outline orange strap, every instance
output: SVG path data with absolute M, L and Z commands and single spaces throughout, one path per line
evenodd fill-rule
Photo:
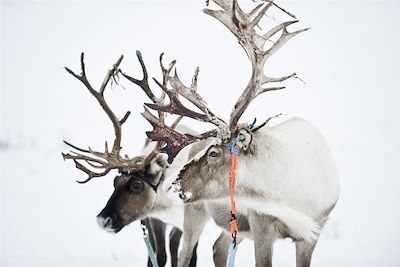
M 232 236 L 235 238 L 238 231 L 236 216 L 236 208 L 234 196 L 234 189 L 236 173 L 237 165 L 237 153 L 231 153 L 232 157 L 230 174 L 229 185 L 231 208 L 231 215 L 230 228 Z M 235 148 L 239 151 L 240 147 L 236 145 L 235 144 Z

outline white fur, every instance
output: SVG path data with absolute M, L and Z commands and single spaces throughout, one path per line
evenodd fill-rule
M 185 165 L 193 161 L 197 161 L 204 156 L 210 147 L 214 145 L 220 144 L 222 143 L 221 139 L 217 138 L 212 138 L 208 144 L 199 152 L 187 163 Z
M 339 195 L 339 186 L 336 168 L 330 151 L 323 137 L 314 126 L 300 118 L 293 118 L 273 127 L 265 127 L 253 134 L 252 146 L 255 150 L 255 156 L 249 156 L 242 153 L 238 155 L 238 165 L 236 181 L 236 187 L 243 187 L 250 188 L 260 193 L 264 197 L 238 196 L 237 202 L 250 209 L 276 217 L 282 221 L 289 229 L 292 235 L 310 242 L 317 239 L 320 232 L 319 221 L 322 215 L 336 203 Z M 194 159 L 199 160 L 210 146 L 218 142 L 215 138 Z M 174 177 L 167 178 L 169 186 L 177 177 L 176 172 Z M 190 167 L 190 162 L 185 167 Z
M 160 205 L 156 206 L 155 207 L 149 216 L 150 217 L 157 218 L 168 224 L 172 225 L 180 229 L 181 230 L 183 230 L 184 206 L 182 205 L 177 205 L 173 202 L 170 202 L 170 205 L 163 206 L 160 209 Z
M 297 210 L 291 208 L 287 206 L 282 202 L 259 200 L 252 198 L 240 198 L 236 201 L 243 201 L 247 207 L 251 207 L 252 209 L 265 214 L 271 215 L 280 219 L 289 229 L 292 236 L 299 239 L 303 239 L 308 242 L 318 241 L 317 240 L 320 233 L 321 229 L 319 225 L 314 219 L 307 215 Z
M 176 205 L 182 205 L 184 204 L 182 199 L 179 197 L 179 193 L 181 190 L 180 181 L 178 180 L 174 183 L 169 183 L 165 181 L 163 186 L 163 190 L 170 201 Z M 175 175 L 171 177 L 177 177 Z
M 159 160 L 164 160 L 162 161 L 166 162 L 168 157 L 166 154 L 158 154 L 156 158 L 152 161 L 149 168 L 149 172 L 152 174 L 155 174 L 160 172 L 161 174 L 163 173 L 159 171 L 163 171 L 163 168 L 166 166 L 162 166 L 156 162 Z
M 187 165 L 189 165 L 193 162 L 200 160 L 206 153 L 211 146 L 222 143 L 219 138 L 213 138 L 205 147 L 192 158 L 190 160 L 182 161 L 183 157 L 187 159 L 192 145 L 189 145 L 182 149 L 182 150 L 178 155 L 179 166 L 183 166 L 180 168 L 174 168 L 174 172 L 170 172 L 166 173 L 166 178 L 164 182 L 164 190 L 169 198 L 175 203 L 179 204 L 184 203 L 178 194 L 182 194 L 181 190 L 180 181 L 178 178 L 183 167 Z M 185 192 L 185 197 L 191 197 L 192 193 L 188 192 Z M 184 157 L 180 156 L 184 153 Z M 174 163 L 175 161 L 178 159 L 174 159 Z M 176 167 L 178 164 L 174 164 Z
M 157 198 L 155 202 L 154 206 L 151 212 L 148 216 L 151 217 L 155 217 L 182 230 L 183 230 L 183 217 L 184 209 L 182 201 L 179 198 L 179 201 L 175 201 L 168 197 L 166 192 L 164 188 L 165 181 L 161 181 L 161 182 L 157 190 Z M 167 175 L 175 169 L 181 169 L 183 166 L 183 164 L 187 158 L 184 161 L 179 159 L 188 155 L 184 153 L 179 155 L 175 161 L 163 172 Z
M 163 185 L 163 190 L 167 196 L 174 204 L 179 205 L 183 205 L 183 201 L 179 196 L 181 189 L 180 182 L 178 178 L 181 170 L 187 164 L 189 155 L 190 149 L 192 145 L 189 145 L 182 149 L 178 155 L 174 159 L 172 165 L 166 170 L 165 175 L 165 179 Z
M 339 187 L 337 173 L 332 155 L 323 137 L 312 125 L 300 118 L 293 118 L 271 128 L 266 127 L 259 130 L 253 138 L 254 145 L 258 155 L 256 159 L 239 155 L 236 182 L 237 186 L 246 185 L 261 192 L 266 196 L 263 200 L 252 198 L 245 199 L 243 204 L 256 210 L 276 217 L 286 224 L 289 229 L 294 235 L 309 241 L 317 240 L 320 230 L 316 220 L 337 202 L 339 194 Z

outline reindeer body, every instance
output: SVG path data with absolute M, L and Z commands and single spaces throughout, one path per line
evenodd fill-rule
M 298 118 L 293 118 L 273 127 L 263 127 L 259 131 L 252 133 L 246 128 L 241 129 L 238 137 L 246 148 L 239 153 L 238 158 L 237 174 L 235 184 L 235 194 L 238 216 L 239 238 L 252 238 L 255 242 L 257 266 L 269 265 L 272 255 L 272 246 L 274 239 L 282 237 L 289 237 L 298 242 L 298 266 L 307 266 L 311 259 L 312 251 L 317 241 L 322 227 L 338 198 L 339 192 L 338 178 L 333 157 L 324 139 L 317 129 L 305 120 Z M 166 180 L 165 187 L 170 197 L 176 200 L 180 198 L 186 203 L 205 203 L 216 224 L 229 232 L 229 188 L 228 184 L 231 158 L 229 149 L 220 145 L 220 141 L 216 137 L 193 144 L 181 151 L 190 150 L 191 159 L 182 169 Z M 263 260 L 261 255 L 271 255 Z M 191 234 L 184 229 L 184 235 Z
M 254 150 L 253 155 L 239 154 L 236 183 L 238 203 L 260 212 L 273 216 L 281 220 L 289 229 L 291 233 L 295 237 L 309 241 L 316 240 L 321 222 L 325 221 L 327 215 L 336 203 L 339 193 L 339 186 L 335 163 L 328 146 L 319 131 L 310 124 L 300 118 L 293 118 L 272 128 L 266 127 L 253 134 L 252 146 Z M 252 188 L 251 192 L 247 193 L 248 188 Z

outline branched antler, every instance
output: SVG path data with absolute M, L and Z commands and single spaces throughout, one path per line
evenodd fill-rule
M 167 112 L 192 118 L 204 122 L 208 122 L 213 124 L 219 127 L 226 125 L 224 121 L 213 114 L 209 109 L 206 103 L 203 99 L 197 92 L 197 85 L 198 67 L 192 80 L 192 84 L 190 88 L 185 86 L 180 80 L 176 72 L 174 76 L 170 78 L 170 83 L 173 88 L 172 90 L 169 89 L 164 85 L 160 83 L 155 79 L 155 81 L 163 90 L 168 96 L 171 102 L 167 105 L 155 104 L 145 104 L 149 107 L 156 110 Z M 193 111 L 189 109 L 182 104 L 179 99 L 179 94 L 185 98 L 201 110 L 203 114 Z
M 205 13 L 217 19 L 229 29 L 238 40 L 248 56 L 252 64 L 252 73 L 251 78 L 246 88 L 236 103 L 230 117 L 229 126 L 232 132 L 236 131 L 237 124 L 241 116 L 247 108 L 252 100 L 262 93 L 270 91 L 283 89 L 286 87 L 265 87 L 264 85 L 273 82 L 281 82 L 295 76 L 295 73 L 286 76 L 274 78 L 275 77 L 269 77 L 264 74 L 264 66 L 267 60 L 289 40 L 298 34 L 307 30 L 307 28 L 290 33 L 287 29 L 288 26 L 299 21 L 292 21 L 284 22 L 273 28 L 263 35 L 256 32 L 255 28 L 271 6 L 275 6 L 290 16 L 296 18 L 292 14 L 280 7 L 272 1 L 266 1 L 264 3 L 257 5 L 254 9 L 247 13 L 241 9 L 236 0 L 212 0 L 223 9 L 219 10 L 203 9 Z M 268 49 L 264 49 L 265 43 L 268 40 L 281 31 L 281 34 L 275 43 Z
M 109 106 L 105 99 L 104 94 L 106 88 L 111 78 L 117 75 L 119 66 L 123 59 L 123 54 L 107 73 L 99 89 L 100 90 L 95 90 L 88 80 L 86 74 L 84 59 L 84 53 L 82 53 L 80 58 L 81 64 L 81 74 L 77 74 L 70 69 L 66 67 L 67 72 L 82 82 L 88 90 L 97 100 L 113 124 L 115 134 L 115 138 L 111 152 L 109 151 L 107 142 L 105 142 L 105 148 L 104 152 L 93 151 L 89 146 L 88 150 L 80 148 L 64 141 L 67 145 L 76 150 L 77 151 L 71 151 L 72 154 L 66 154 L 62 153 L 64 160 L 71 159 L 74 161 L 76 168 L 84 172 L 88 175 L 88 178 L 80 183 L 85 183 L 92 179 L 92 178 L 104 176 L 113 169 L 130 169 L 128 170 L 138 169 L 143 167 L 143 157 L 136 157 L 130 160 L 128 156 L 122 158 L 120 154 L 122 129 L 120 128 L 126 121 L 130 115 L 130 111 L 127 112 L 120 121 Z M 82 163 L 87 163 L 92 169 L 101 169 L 101 171 L 94 171 L 83 165 Z
M 143 72 L 143 76 L 142 80 L 139 80 L 132 77 L 126 74 L 120 70 L 119 71 L 124 77 L 133 83 L 137 85 L 142 88 L 142 89 L 146 94 L 153 102 L 157 102 L 157 100 L 155 96 L 151 90 L 149 86 L 148 79 L 148 73 L 146 68 L 140 51 L 136 51 L 136 54 L 140 64 Z
M 166 148 L 170 161 L 185 146 L 199 139 L 203 139 L 212 136 L 217 136 L 227 143 L 238 131 L 238 121 L 253 99 L 266 92 L 284 89 L 284 86 L 268 85 L 268 84 L 282 82 L 293 77 L 297 78 L 295 73 L 280 77 L 269 77 L 264 74 L 264 66 L 267 60 L 289 40 L 298 34 L 307 30 L 308 28 L 289 33 L 287 27 L 298 22 L 295 16 L 272 1 L 265 1 L 247 13 L 242 10 L 236 0 L 212 0 L 223 9 L 218 10 L 204 9 L 205 13 L 217 19 L 232 32 L 242 46 L 251 62 L 252 72 L 250 80 L 235 105 L 228 124 L 211 112 L 205 101 L 197 92 L 197 80 L 200 69 L 196 68 L 190 87 L 184 85 L 178 77 L 176 70 L 174 76 L 168 76 L 169 83 L 172 89 L 168 89 L 167 82 L 162 84 L 155 80 L 170 100 L 168 104 L 154 102 L 144 105 L 159 112 L 166 112 L 192 118 L 199 121 L 211 123 L 217 126 L 217 130 L 210 131 L 198 136 L 194 136 L 178 134 L 161 122 L 146 109 L 142 115 L 154 126 L 153 132 L 147 132 L 148 137 L 154 140 L 161 140 L 166 143 Z M 296 20 L 284 22 L 274 27 L 263 34 L 257 32 L 256 29 L 266 12 L 274 6 Z M 189 109 L 180 102 L 179 96 L 184 97 L 199 109 L 202 113 Z M 265 48 L 266 41 L 280 33 L 280 35 L 270 48 Z M 271 118 L 253 130 L 257 130 L 264 126 Z
M 94 96 L 108 116 L 112 123 L 114 128 L 115 135 L 115 139 L 111 153 L 115 154 L 119 152 L 120 148 L 121 138 L 121 125 L 126 121 L 130 114 L 130 111 L 127 112 L 121 120 L 118 120 L 116 116 L 108 105 L 104 98 L 104 92 L 108 83 L 113 76 L 117 74 L 118 68 L 123 59 L 123 54 L 117 61 L 113 66 L 113 68 L 109 70 L 99 90 L 97 92 L 89 82 L 86 75 L 84 59 L 84 53 L 81 53 L 81 59 L 80 57 L 81 65 L 81 73 L 79 76 L 70 69 L 65 66 L 66 71 L 82 82 L 93 96 Z
M 169 101 L 168 105 L 161 102 L 146 103 L 145 106 L 158 111 L 159 114 L 170 113 L 180 116 L 177 121 L 184 117 L 189 117 L 204 122 L 208 122 L 217 126 L 219 130 L 213 130 L 197 136 L 186 134 L 181 134 L 172 129 L 176 126 L 176 121 L 172 127 L 168 127 L 161 119 L 156 117 L 146 108 L 142 115 L 153 125 L 153 131 L 146 133 L 148 137 L 154 141 L 166 143 L 160 151 L 168 154 L 168 160 L 170 163 L 180 150 L 187 145 L 200 139 L 204 139 L 212 136 L 221 135 L 225 132 L 225 136 L 230 137 L 229 129 L 226 123 L 211 112 L 203 98 L 197 92 L 197 80 L 200 68 L 196 68 L 190 87 L 185 86 L 178 77 L 176 69 L 173 77 L 169 75 L 176 61 L 171 62 L 168 68 L 163 67 L 162 60 L 162 54 L 160 58 L 160 64 L 163 71 L 163 82 L 162 84 L 157 80 L 153 78 L 163 91 L 164 95 L 168 95 Z M 196 112 L 183 105 L 179 99 L 179 94 L 200 109 L 203 113 Z M 167 88 L 168 84 L 172 85 L 172 89 Z
M 179 116 L 172 126 L 168 127 L 164 122 L 166 114 L 164 109 L 158 109 L 158 118 L 153 115 L 146 109 L 142 115 L 152 124 L 154 128 L 153 132 L 147 132 L 147 134 L 152 141 L 158 141 L 153 151 L 147 156 L 145 160 L 147 162 L 157 155 L 160 152 L 166 152 L 170 155 L 174 154 L 176 150 L 173 146 L 173 142 L 167 142 L 167 138 L 157 138 L 162 134 L 169 134 L 173 140 L 174 137 L 175 139 L 183 138 L 180 134 L 174 131 L 174 129 L 182 118 L 184 116 Z M 163 107 L 166 93 L 170 93 L 171 92 L 162 91 L 161 97 L 156 98 L 150 89 L 148 79 L 147 71 L 141 55 L 140 51 L 137 51 L 137 56 L 142 67 L 143 75 L 143 80 L 138 80 L 127 75 L 121 71 L 121 74 L 126 78 L 132 82 L 140 86 L 146 93 L 153 103 L 147 105 L 151 106 L 153 105 Z M 174 59 L 166 68 L 163 63 L 163 59 L 164 53 L 162 53 L 159 58 L 160 66 L 162 74 L 162 84 L 156 81 L 158 85 L 162 88 L 166 88 L 167 84 L 169 83 L 171 78 L 170 74 L 172 70 L 176 63 Z M 167 148 L 171 147 L 171 151 L 169 152 L 163 150 Z M 181 143 L 188 144 L 182 139 Z M 164 143 L 169 145 L 163 146 Z

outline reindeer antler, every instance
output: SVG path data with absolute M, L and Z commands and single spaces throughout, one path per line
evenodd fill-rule
M 158 110 L 158 119 L 146 109 L 142 114 L 154 127 L 154 132 L 146 132 L 149 138 L 157 143 L 154 149 L 144 160 L 146 164 L 160 152 L 165 152 L 169 155 L 176 155 L 175 149 L 173 145 L 175 143 L 166 138 L 161 138 L 162 135 L 168 135 L 172 141 L 174 139 L 184 138 L 178 142 L 186 145 L 185 137 L 174 130 L 174 129 L 182 118 L 182 115 L 178 117 L 171 127 L 164 124 L 166 113 L 161 109 Z M 153 103 L 147 105 L 164 106 L 164 100 L 167 92 L 163 91 L 160 98 L 156 98 L 149 87 L 147 71 L 141 55 L 140 51 L 137 51 L 137 56 L 142 67 L 143 73 L 143 79 L 139 80 L 132 78 L 121 71 L 121 74 L 130 81 L 140 86 L 146 93 Z M 161 84 L 155 80 L 160 87 L 165 88 L 172 77 L 170 75 L 171 72 L 176 63 L 176 60 L 171 61 L 168 67 L 164 67 L 163 60 L 164 53 L 161 53 L 159 60 L 163 78 L 162 77 L 163 83 Z M 172 156 L 169 156 L 168 162 L 172 163 Z M 170 151 L 166 151 L 167 147 Z M 165 142 L 166 146 L 163 145 Z
M 247 14 L 241 9 L 236 0 L 212 0 L 222 8 L 222 10 L 203 9 L 205 13 L 217 19 L 231 31 L 238 40 L 248 56 L 252 64 L 252 73 L 251 78 L 242 94 L 237 101 L 231 114 L 229 123 L 229 127 L 232 132 L 236 131 L 237 124 L 241 116 L 254 98 L 265 92 L 283 89 L 286 87 L 278 86 L 269 87 L 264 85 L 269 83 L 282 82 L 296 75 L 295 73 L 281 77 L 269 77 L 264 74 L 264 66 L 267 60 L 289 40 L 298 34 L 309 29 L 307 28 L 292 32 L 288 32 L 287 27 L 292 24 L 298 22 L 298 20 L 284 22 L 280 24 L 263 34 L 257 33 L 255 29 L 269 8 L 274 5 L 291 17 L 295 18 L 295 16 L 280 7 L 272 1 L 265 1 L 257 6 Z M 269 49 L 264 49 L 265 42 L 278 33 L 281 32 L 281 34 L 275 43 Z
M 145 105 L 152 109 L 162 112 L 167 112 L 195 119 L 199 121 L 211 123 L 217 126 L 218 130 L 210 131 L 198 136 L 194 136 L 178 134 L 169 129 L 161 122 L 157 121 L 155 117 L 146 109 L 142 115 L 153 125 L 154 129 L 152 132 L 147 132 L 150 139 L 157 140 L 162 140 L 168 144 L 166 149 L 170 161 L 185 146 L 197 140 L 206 138 L 212 136 L 217 136 L 226 141 L 230 140 L 233 134 L 237 132 L 237 125 L 240 118 L 253 99 L 265 92 L 283 89 L 286 87 L 280 86 L 267 86 L 267 84 L 281 82 L 293 77 L 297 77 L 295 73 L 285 76 L 279 77 L 269 77 L 264 74 L 264 66 L 267 60 L 290 39 L 298 34 L 307 30 L 307 28 L 293 32 L 287 30 L 288 26 L 297 22 L 295 16 L 271 1 L 265 1 L 247 13 L 240 8 L 236 0 L 212 0 L 223 9 L 217 10 L 205 9 L 204 12 L 220 21 L 223 24 L 234 34 L 245 51 L 252 64 L 252 72 L 250 80 L 245 89 L 237 101 L 231 114 L 230 119 L 228 124 L 211 112 L 203 98 L 197 92 L 197 81 L 199 70 L 197 67 L 190 87 L 184 85 L 180 80 L 175 69 L 175 75 L 169 78 L 169 82 L 172 88 L 168 90 L 167 83 L 162 84 L 155 80 L 171 101 L 167 104 L 153 103 Z M 284 22 L 274 27 L 262 35 L 254 30 L 266 12 L 271 6 L 275 6 L 282 11 L 296 20 Z M 197 112 L 190 109 L 183 105 L 180 101 L 178 96 L 182 96 L 197 107 L 202 113 Z M 267 40 L 279 33 L 281 33 L 276 42 L 266 50 L 264 47 Z M 256 127 L 254 131 L 259 129 L 261 127 Z M 262 126 L 269 121 L 268 120 Z
M 105 152 L 99 152 L 95 151 L 90 148 L 86 150 L 73 145 L 65 141 L 63 142 L 77 151 L 71 151 L 72 154 L 66 154 L 62 153 L 64 159 L 72 159 L 74 162 L 76 167 L 87 174 L 88 178 L 83 181 L 79 181 L 79 183 L 85 183 L 92 179 L 92 178 L 104 176 L 113 169 L 133 169 L 142 168 L 143 164 L 143 157 L 136 157 L 130 160 L 126 155 L 124 159 L 120 156 L 122 128 L 121 127 L 126 121 L 130 115 L 130 111 L 127 111 L 123 118 L 119 120 L 110 107 L 104 97 L 104 93 L 108 83 L 118 72 L 118 68 L 123 59 L 123 54 L 107 73 L 103 82 L 101 85 L 99 91 L 95 90 L 88 80 L 86 74 L 84 59 L 84 53 L 82 53 L 80 58 L 81 64 L 81 74 L 79 75 L 74 72 L 70 69 L 66 67 L 66 71 L 83 83 L 88 90 L 97 100 L 113 124 L 115 135 L 113 146 L 111 151 L 109 151 L 107 142 L 105 142 Z M 85 163 L 93 169 L 100 169 L 101 171 L 92 170 L 82 164 Z
M 165 85 L 160 84 L 156 79 L 153 80 L 159 85 L 169 98 L 171 102 L 167 105 L 153 104 L 144 104 L 152 109 L 160 111 L 167 112 L 183 116 L 192 118 L 200 121 L 205 122 L 211 123 L 218 127 L 220 133 L 226 135 L 227 129 L 227 124 L 223 120 L 218 117 L 209 109 L 207 104 L 201 96 L 197 92 L 197 79 L 199 71 L 199 68 L 196 68 L 195 73 L 193 77 L 191 87 L 185 86 L 180 80 L 178 76 L 176 70 L 174 76 L 170 78 L 169 82 L 173 88 L 172 90 L 168 89 Z M 193 111 L 186 107 L 181 103 L 179 99 L 179 94 L 185 98 L 193 104 L 203 112 L 203 114 Z
M 179 79 L 176 72 L 174 76 L 169 75 L 176 63 L 176 60 L 171 61 L 168 67 L 165 67 L 162 61 L 164 53 L 161 54 L 159 59 L 164 81 L 161 83 L 153 77 L 155 82 L 159 85 L 162 90 L 162 96 L 158 99 L 149 93 L 148 77 L 146 69 L 139 51 L 137 51 L 138 58 L 143 70 L 143 80 L 138 80 L 131 77 L 120 71 L 121 74 L 129 80 L 138 85 L 145 91 L 153 103 L 146 103 L 145 105 L 158 111 L 158 117 L 154 116 L 146 107 L 142 115 L 147 120 L 151 123 L 154 129 L 145 133 L 152 141 L 157 141 L 157 145 L 151 154 L 154 155 L 160 152 L 164 152 L 168 154 L 168 162 L 171 163 L 173 159 L 183 147 L 199 139 L 203 139 L 209 136 L 216 135 L 217 131 L 211 131 L 199 136 L 193 136 L 189 134 L 181 134 L 174 130 L 178 123 L 184 116 L 194 118 L 206 122 L 213 122 L 217 125 L 220 122 L 226 125 L 223 121 L 215 116 L 208 108 L 204 100 L 195 91 L 197 87 L 197 78 L 199 70 L 197 69 L 190 88 L 185 86 Z M 201 114 L 193 111 L 187 108 L 179 101 L 178 94 L 181 94 L 202 110 L 206 114 Z M 170 128 L 164 122 L 166 112 L 180 116 L 175 121 Z M 165 104 L 164 101 L 166 94 L 170 100 L 170 104 Z M 168 84 L 173 84 L 174 89 L 170 90 L 167 88 Z
M 65 141 L 63 142 L 75 150 L 70 152 L 73 154 L 62 154 L 64 159 L 71 159 L 74 161 L 76 168 L 84 172 L 89 176 L 85 181 L 79 181 L 79 183 L 85 183 L 93 178 L 105 176 L 113 169 L 118 169 L 125 172 L 131 172 L 141 170 L 158 154 L 162 145 L 160 141 L 148 155 L 135 157 L 131 159 L 126 155 L 122 158 L 120 154 L 121 144 L 122 126 L 126 121 L 130 115 L 130 111 L 126 112 L 125 116 L 119 121 L 104 98 L 104 93 L 108 83 L 113 78 L 120 73 L 130 81 L 139 86 L 154 103 L 162 104 L 165 97 L 164 92 L 159 99 L 154 94 L 150 88 L 148 80 L 148 74 L 140 51 L 137 51 L 136 53 L 143 72 L 143 78 L 140 80 L 127 75 L 120 70 L 119 66 L 123 59 L 122 55 L 108 72 L 99 90 L 95 90 L 88 80 L 86 75 L 84 59 L 84 53 L 81 54 L 81 74 L 79 75 L 74 72 L 69 68 L 65 68 L 70 74 L 82 82 L 88 90 L 97 100 L 110 119 L 113 125 L 115 133 L 115 138 L 112 150 L 109 151 L 107 142 L 105 142 L 105 152 L 98 152 L 91 149 L 83 149 L 73 145 Z M 170 63 L 169 67 L 165 68 L 162 63 L 162 54 L 160 60 L 161 69 L 163 77 L 163 83 L 167 84 L 169 78 L 169 74 L 175 64 L 175 60 Z M 165 115 L 163 112 L 159 112 L 158 120 L 163 124 Z M 172 131 L 181 118 L 180 116 L 173 125 L 171 129 Z

